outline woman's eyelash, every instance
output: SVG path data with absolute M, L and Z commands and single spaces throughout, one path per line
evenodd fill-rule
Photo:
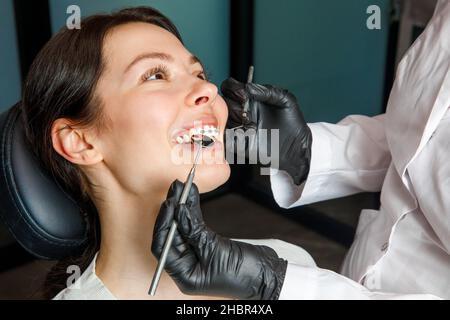
M 163 79 L 154 79 L 157 80 L 166 80 L 168 79 L 170 75 L 169 71 L 167 67 L 163 65 L 159 65 L 151 69 L 144 73 L 141 80 L 143 81 L 141 82 L 149 81 L 152 76 L 158 75 L 158 74 L 163 76 Z
M 156 75 L 161 75 L 162 79 L 161 78 L 153 80 L 168 80 L 170 78 L 170 74 L 169 70 L 166 66 L 162 65 L 159 65 L 147 71 L 142 75 L 141 80 L 143 82 L 150 81 L 150 78 Z M 203 70 L 196 75 L 203 80 L 208 81 L 209 81 L 210 77 L 210 75 L 208 71 L 207 70 Z
M 199 72 L 197 76 L 200 78 L 201 76 L 201 79 L 207 81 L 209 78 L 206 72 L 204 71 L 200 71 L 202 72 Z
M 206 79 L 204 80 L 210 81 L 211 77 L 212 77 L 212 73 L 207 69 L 203 70 L 203 73 Z

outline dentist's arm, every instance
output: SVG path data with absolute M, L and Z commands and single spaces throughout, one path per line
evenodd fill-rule
M 271 187 L 276 201 L 281 207 L 288 208 L 350 195 L 362 192 L 375 192 L 380 191 L 387 171 L 391 163 L 391 156 L 386 137 L 384 125 L 385 114 L 372 117 L 356 115 L 346 117 L 337 124 L 323 123 L 312 123 L 308 125 L 312 132 L 313 140 L 311 151 L 311 162 L 309 174 L 307 180 L 300 186 L 293 184 L 287 175 L 281 171 L 271 176 Z
M 266 246 L 261 246 L 230 240 L 215 233 L 206 226 L 203 220 L 199 204 L 199 198 L 197 189 L 194 184 L 186 204 L 177 208 L 177 203 L 183 187 L 181 182 L 177 181 L 172 184 L 167 199 L 161 207 L 154 230 L 152 246 L 152 253 L 159 258 L 173 218 L 177 221 L 179 227 L 176 231 L 172 246 L 167 259 L 165 269 L 183 293 L 194 295 L 205 295 L 246 299 L 408 299 L 439 299 L 435 295 L 417 294 L 413 295 L 383 292 L 372 292 L 357 282 L 331 271 L 314 267 L 308 267 L 290 263 L 278 257 L 274 250 Z
M 443 298 L 431 294 L 423 293 L 416 293 L 412 294 L 385 292 L 381 291 L 371 291 L 359 283 L 332 271 L 315 267 L 306 267 L 289 263 L 287 269 L 284 284 L 279 299 L 300 300 L 372 300 L 439 300 Z
M 294 96 L 285 90 L 268 85 L 244 84 L 230 78 L 222 83 L 222 92 L 229 108 L 229 128 L 240 124 L 243 105 L 246 99 L 250 99 L 250 119 L 258 129 L 280 129 L 280 135 L 280 154 L 280 171 L 273 171 L 271 182 L 274 198 L 280 206 L 286 208 L 344 196 L 365 191 L 379 191 L 391 159 L 384 128 L 384 114 L 374 117 L 360 116 L 356 115 L 347 117 L 337 124 L 323 123 L 314 123 L 306 124 L 298 104 Z

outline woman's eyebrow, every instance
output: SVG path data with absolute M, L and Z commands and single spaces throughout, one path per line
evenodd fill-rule
M 133 59 L 133 60 L 126 68 L 124 72 L 125 73 L 126 73 L 136 64 L 142 60 L 147 59 L 157 59 L 172 62 L 174 61 L 174 58 L 170 55 L 165 53 L 159 52 L 147 52 L 149 53 L 144 53 L 139 55 Z
M 203 68 L 203 65 L 201 61 L 197 56 L 193 55 L 190 58 L 190 63 L 192 64 L 199 63 Z
M 147 52 L 149 53 L 144 53 L 139 55 L 135 58 L 133 60 L 126 68 L 124 72 L 125 73 L 126 73 L 136 64 L 142 60 L 147 59 L 156 59 L 165 61 L 170 62 L 174 62 L 174 59 L 175 60 L 173 56 L 169 54 L 161 52 Z M 203 66 L 199 58 L 193 55 L 191 55 L 190 60 L 189 58 L 191 64 L 199 63 L 199 64 Z

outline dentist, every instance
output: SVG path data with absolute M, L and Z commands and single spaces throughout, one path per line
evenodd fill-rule
M 266 247 L 236 242 L 218 235 L 204 224 L 198 201 L 198 192 L 193 187 L 188 204 L 176 208 L 176 200 L 169 198 L 161 210 L 154 232 L 153 253 L 159 257 L 172 217 L 180 223 L 175 242 L 185 245 L 182 251 L 172 251 L 167 261 L 166 270 L 184 292 L 192 294 L 210 294 L 246 299 L 450 299 L 450 51 L 450 1 L 440 0 L 426 29 L 413 45 L 399 64 L 386 113 L 373 117 L 353 115 L 336 124 L 322 123 L 306 124 L 294 96 L 283 89 L 255 84 L 244 84 L 228 78 L 221 86 L 230 111 L 230 124 L 239 123 L 244 101 L 250 98 L 250 119 L 258 129 L 280 129 L 280 170 L 271 176 L 272 191 L 277 202 L 281 207 L 288 208 L 362 192 L 381 192 L 381 205 L 379 210 L 362 210 L 354 242 L 345 260 L 340 274 L 313 266 L 304 266 L 288 263 Z

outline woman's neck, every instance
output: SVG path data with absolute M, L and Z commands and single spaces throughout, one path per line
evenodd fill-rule
M 118 298 L 125 298 L 133 296 L 144 289 L 143 294 L 147 292 L 150 283 L 145 283 L 153 274 L 156 269 L 157 261 L 151 251 L 151 247 L 154 224 L 161 204 L 164 199 L 155 197 L 149 201 L 144 201 L 130 196 L 116 199 L 108 204 L 102 205 L 99 211 L 101 227 L 101 241 L 100 248 L 96 263 L 96 271 L 97 275 L 113 293 L 118 293 Z
M 158 287 L 157 295 L 153 297 L 147 294 L 158 262 L 151 252 L 151 248 L 154 226 L 160 207 L 166 196 L 163 192 L 153 192 L 152 196 L 139 198 L 129 195 L 125 196 L 121 193 L 117 193 L 110 201 L 105 201 L 101 204 L 96 204 L 99 212 L 101 228 L 101 241 L 99 253 L 96 262 L 96 274 L 117 299 L 213 299 L 212 297 L 198 296 L 187 296 L 182 293 L 167 273 L 163 272 Z

